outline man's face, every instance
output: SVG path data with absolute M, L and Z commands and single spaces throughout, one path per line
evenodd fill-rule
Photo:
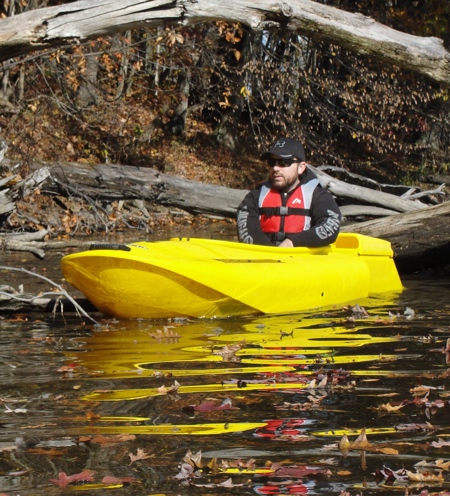
M 306 162 L 301 162 L 296 159 L 285 159 L 283 160 L 276 156 L 273 156 L 268 159 L 269 171 L 269 176 L 272 186 L 276 189 L 283 192 L 287 192 L 295 188 L 299 183 L 299 175 L 306 169 Z

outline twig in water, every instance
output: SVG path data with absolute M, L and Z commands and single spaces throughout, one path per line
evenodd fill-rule
M 27 274 L 41 279 L 56 287 L 60 291 L 60 295 L 64 296 L 68 300 L 73 304 L 78 314 L 79 315 L 83 315 L 97 325 L 101 325 L 97 321 L 88 314 L 60 285 L 51 280 L 46 277 L 27 270 L 23 268 L 0 266 L 0 270 L 22 272 Z M 24 298 L 16 297 L 11 294 L 7 294 L 14 299 L 24 301 Z

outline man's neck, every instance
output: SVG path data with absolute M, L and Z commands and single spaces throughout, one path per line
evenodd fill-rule
M 291 192 L 300 184 L 300 180 L 297 180 L 295 183 L 287 187 L 281 191 L 281 192 L 286 194 Z

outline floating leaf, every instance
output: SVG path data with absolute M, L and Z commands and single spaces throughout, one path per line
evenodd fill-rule
M 376 446 L 375 451 L 390 455 L 398 455 L 399 452 L 396 449 L 387 447 L 377 447 Z
M 443 478 L 442 473 L 436 474 L 438 475 L 431 473 L 427 472 L 421 473 L 414 473 L 409 471 L 405 471 L 408 477 L 411 481 L 418 482 L 441 482 L 445 479 Z
M 50 479 L 50 483 L 51 482 L 63 488 L 69 484 L 73 482 L 89 482 L 93 481 L 93 476 L 95 472 L 90 470 L 85 470 L 80 473 L 68 476 L 67 476 L 65 472 L 60 472 L 58 479 Z
M 132 483 L 136 481 L 138 479 L 131 477 L 122 477 L 106 476 L 102 479 L 102 483 L 106 485 L 110 485 L 128 483 Z
M 154 454 L 147 454 L 147 453 L 144 449 L 138 448 L 137 447 L 137 451 L 136 455 L 135 455 L 130 452 L 128 454 L 130 458 L 130 465 L 136 461 L 151 458 L 155 456 Z

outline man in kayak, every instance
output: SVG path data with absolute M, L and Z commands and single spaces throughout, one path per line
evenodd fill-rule
M 316 247 L 328 245 L 335 241 L 339 233 L 341 216 L 340 210 L 331 193 L 322 188 L 315 174 L 307 166 L 304 148 L 298 140 L 291 138 L 279 138 L 270 149 L 261 155 L 261 160 L 266 160 L 269 168 L 269 180 L 256 189 L 249 192 L 238 207 L 237 218 L 238 237 L 240 241 L 248 244 L 271 245 L 282 247 L 297 247 L 301 246 Z

